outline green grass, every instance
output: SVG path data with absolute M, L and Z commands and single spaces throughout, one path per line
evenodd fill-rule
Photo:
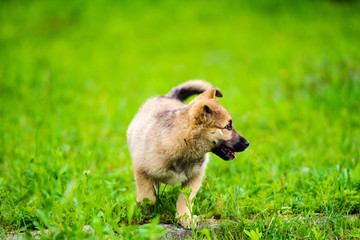
M 164 94 L 174 86 L 189 79 L 205 79 L 221 89 L 224 95 L 221 102 L 233 116 L 235 128 L 251 142 L 250 148 L 238 155 L 238 160 L 226 162 L 212 155 L 202 186 L 195 201 L 195 213 L 208 218 L 214 217 L 224 222 L 218 233 L 218 239 L 264 238 L 360 239 L 360 222 L 358 217 L 350 218 L 360 212 L 360 26 L 359 3 L 355 1 L 292 1 L 288 3 L 260 1 L 253 3 L 222 1 L 138 1 L 72 1 L 67 3 L 60 1 L 1 1 L 0 6 L 0 238 L 9 232 L 30 231 L 34 229 L 51 229 L 51 238 L 85 238 L 82 227 L 88 223 L 94 228 L 96 236 L 113 235 L 112 228 L 127 238 L 153 238 L 161 232 L 156 223 L 175 223 L 175 206 L 180 186 L 167 187 L 153 209 L 142 209 L 134 203 L 136 195 L 130 156 L 127 149 L 125 133 L 127 126 L 141 104 L 154 95 Z M 130 234 L 142 223 L 153 223 L 135 235 Z

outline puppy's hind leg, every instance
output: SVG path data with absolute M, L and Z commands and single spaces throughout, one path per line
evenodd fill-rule
M 155 191 L 154 187 L 155 181 L 149 177 L 146 173 L 142 171 L 136 170 L 135 172 L 135 176 L 137 192 L 137 199 L 136 197 L 137 202 L 143 203 L 144 198 L 148 198 L 151 202 L 153 204 L 155 204 L 156 200 Z

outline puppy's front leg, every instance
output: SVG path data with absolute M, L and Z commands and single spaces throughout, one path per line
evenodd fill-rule
M 177 203 L 177 216 L 179 224 L 186 229 L 190 229 L 190 225 L 192 224 L 196 224 L 196 220 L 197 216 L 194 215 L 194 221 L 195 222 L 191 223 L 191 215 L 190 210 L 186 204 L 186 198 L 184 194 L 180 192 Z M 188 203 L 192 209 L 192 200 L 195 196 L 200 187 L 202 179 L 204 173 L 204 169 L 202 169 L 197 176 L 194 177 L 188 180 L 187 182 L 183 183 L 181 188 L 189 188 L 191 185 L 192 191 L 189 197 L 190 203 Z
M 156 198 L 154 190 L 154 180 L 152 179 L 148 176 L 142 171 L 137 170 L 135 171 L 135 175 L 137 194 L 137 202 L 143 203 L 144 198 L 148 198 L 152 203 L 153 204 L 155 204 L 156 200 Z

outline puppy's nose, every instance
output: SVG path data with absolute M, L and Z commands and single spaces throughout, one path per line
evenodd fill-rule
M 246 147 L 247 147 L 251 144 L 246 140 L 243 142 Z

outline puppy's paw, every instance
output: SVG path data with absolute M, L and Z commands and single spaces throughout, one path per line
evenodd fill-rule
M 190 217 L 185 217 L 187 218 L 181 217 L 178 221 L 178 223 L 185 229 L 190 230 L 193 226 L 196 230 L 198 226 L 198 217 L 197 215 L 193 215 L 193 220 L 192 222 Z

